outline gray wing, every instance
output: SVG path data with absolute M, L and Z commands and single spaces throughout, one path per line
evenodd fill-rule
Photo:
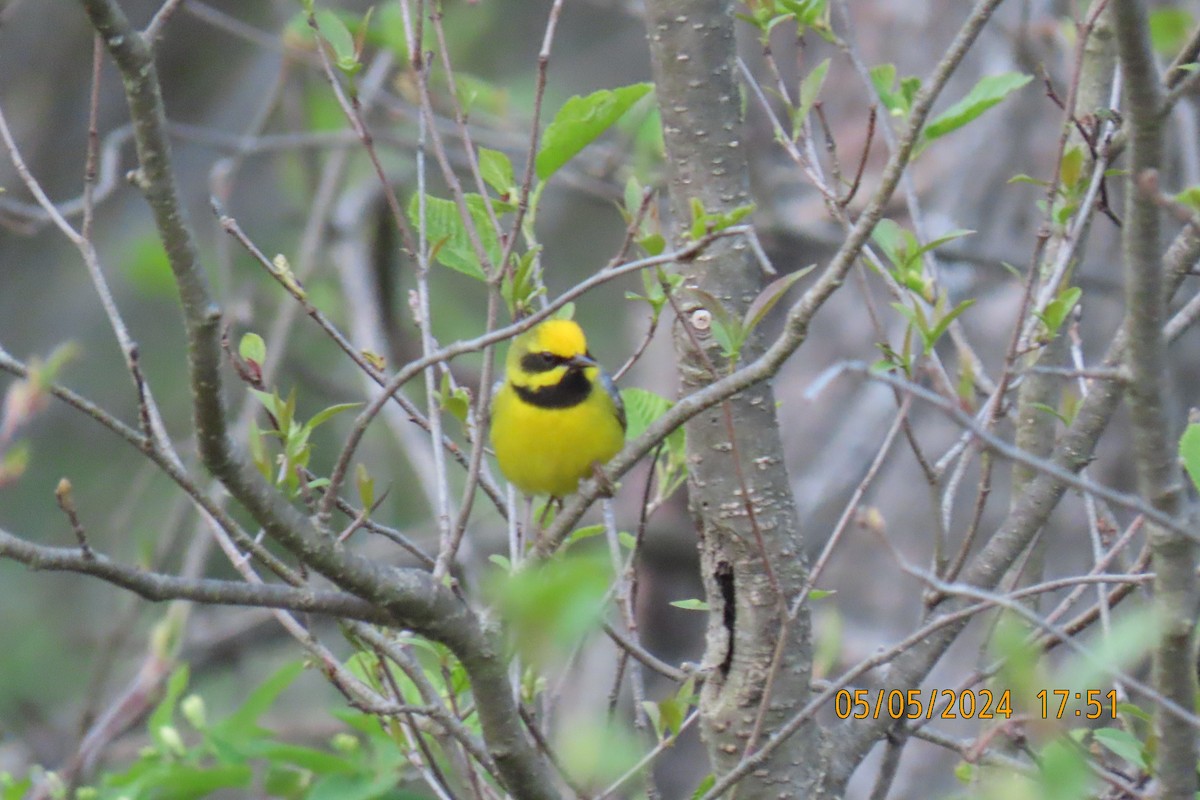
M 606 371 L 600 370 L 599 374 L 600 382 L 615 404 L 617 417 L 623 431 L 627 429 L 627 421 L 625 409 L 623 401 L 615 384 Z

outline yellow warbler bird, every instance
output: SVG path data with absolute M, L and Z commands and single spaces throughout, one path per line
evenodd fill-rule
M 579 481 L 613 457 L 624 444 L 626 421 L 624 406 L 611 379 L 591 356 L 582 330 L 575 321 L 554 319 L 543 322 L 514 339 L 507 356 L 505 378 L 494 394 L 491 409 L 491 440 L 502 474 L 526 495 L 548 495 L 561 498 L 577 490 Z

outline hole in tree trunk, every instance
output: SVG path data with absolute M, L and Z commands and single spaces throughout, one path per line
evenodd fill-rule
M 723 605 L 723 623 L 727 632 L 727 643 L 725 656 L 720 665 L 720 672 L 723 678 L 727 676 L 731 667 L 734 651 L 736 614 L 736 597 L 734 576 L 732 566 L 726 562 L 719 562 L 713 575 L 721 592 Z

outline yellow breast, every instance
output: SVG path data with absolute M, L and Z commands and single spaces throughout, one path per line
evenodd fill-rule
M 508 480 L 525 494 L 561 497 L 575 492 L 581 479 L 590 475 L 594 464 L 607 462 L 619 451 L 624 441 L 624 431 L 618 419 L 614 403 L 602 386 L 595 386 L 584 402 L 565 408 L 544 408 L 522 401 L 507 381 L 495 396 L 492 409 L 491 440 L 501 470 Z

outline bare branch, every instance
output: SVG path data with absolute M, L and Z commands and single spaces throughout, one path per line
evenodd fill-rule
M 131 591 L 148 600 L 157 602 L 182 599 L 211 604 L 285 609 L 299 612 L 323 614 L 385 625 L 395 624 L 394 619 L 376 605 L 344 592 L 311 589 L 272 584 L 252 584 L 243 582 L 209 579 L 188 579 L 121 564 L 91 550 L 52 547 L 34 544 L 0 529 L 0 557 L 12 559 L 37 570 L 74 572 L 93 576 Z

